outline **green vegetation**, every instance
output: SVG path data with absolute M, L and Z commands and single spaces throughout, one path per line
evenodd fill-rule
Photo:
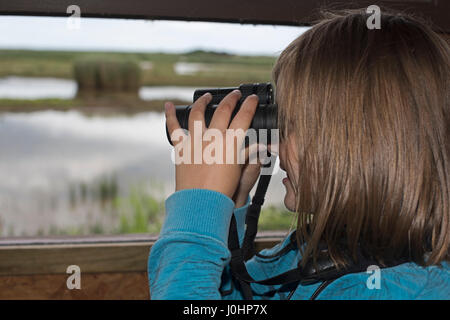
M 120 219 L 118 233 L 142 233 L 159 234 L 164 218 L 164 204 L 163 200 L 159 200 L 150 194 L 144 192 L 142 188 L 134 187 L 131 192 L 127 197 L 123 197 L 116 199 L 116 205 L 120 213 Z M 295 225 L 295 215 L 285 209 L 272 205 L 262 210 L 260 217 L 258 228 L 260 231 L 271 230 L 288 230 Z
M 118 229 L 117 228 L 118 233 L 144 233 L 157 234 L 160 232 L 164 218 L 164 202 L 147 193 L 143 192 L 142 188 L 136 188 L 132 188 L 128 196 L 115 199 L 115 205 L 119 213 L 120 219 Z
M 270 206 L 263 207 L 261 211 L 260 216 L 258 227 L 258 230 L 262 231 L 267 230 L 289 230 L 296 226 L 296 214 L 291 212 L 280 206 L 268 205 Z
M 197 50 L 183 54 L 149 53 L 91 52 L 47 51 L 19 50 L 0 50 L 0 77 L 12 76 L 35 77 L 48 77 L 72 79 L 76 80 L 80 89 L 76 99 L 0 99 L 0 111 L 32 111 L 49 109 L 62 110 L 75 109 L 83 111 L 92 112 L 105 109 L 129 112 L 136 112 L 150 110 L 159 111 L 163 110 L 164 101 L 142 101 L 137 95 L 139 86 L 173 86 L 212 87 L 236 86 L 242 83 L 259 82 L 270 82 L 272 67 L 275 61 L 275 57 L 267 56 L 243 56 L 224 53 L 201 51 Z M 176 73 L 176 63 L 192 63 L 201 64 L 199 69 L 190 73 Z M 177 104 L 186 104 L 192 101 L 172 101 Z
M 27 99 L 0 99 L 0 112 L 4 111 L 25 112 L 44 110 L 55 110 L 64 111 L 76 109 L 84 114 L 100 114 L 119 113 L 121 114 L 128 113 L 132 114 L 137 112 L 146 111 L 164 111 L 164 100 L 142 100 L 135 96 L 131 96 L 128 94 L 101 94 L 103 95 L 93 96 L 87 95 L 73 99 L 56 99 L 58 98 L 29 100 Z M 175 99 L 170 100 L 176 105 L 188 104 L 192 102 Z
M 118 210 L 120 218 L 117 232 L 122 234 L 127 233 L 142 233 L 159 234 L 164 218 L 164 201 L 157 198 L 148 193 L 144 192 L 143 188 L 134 187 L 128 196 L 124 197 L 119 197 L 115 199 L 115 205 Z M 295 222 L 295 214 L 276 206 L 269 206 L 262 210 L 259 221 L 258 230 L 262 231 L 273 230 L 289 230 Z
M 9 110 L 18 111 L 30 111 L 46 109 L 66 110 L 74 108 L 82 102 L 77 99 L 60 99 L 56 98 L 40 99 L 36 99 L 32 100 L 28 99 L 11 99 L 0 99 L 0 111 L 11 111 Z
M 245 82 L 265 82 L 270 81 L 272 67 L 275 61 L 275 57 L 267 56 L 244 56 L 213 52 L 201 51 L 194 51 L 183 54 L 149 53 L 92 52 L 46 51 L 20 50 L 0 50 L 0 77 L 9 76 L 69 78 L 75 79 L 74 65 L 76 61 L 87 59 L 99 61 L 136 61 L 141 67 L 141 84 L 145 86 L 163 86 L 167 85 L 186 86 L 218 86 L 233 86 Z M 205 65 L 205 70 L 192 74 L 177 74 L 174 67 L 177 62 L 196 63 L 201 63 Z
M 85 56 L 74 61 L 74 76 L 78 86 L 78 95 L 81 95 L 102 92 L 125 92 L 131 94 L 137 95 L 140 85 L 140 78 L 141 76 L 138 61 L 121 58 L 107 57 Z
M 37 235 L 49 234 L 54 235 L 77 235 L 100 234 L 124 234 L 137 233 L 158 234 L 164 221 L 165 211 L 162 185 L 153 184 L 149 185 L 140 184 L 132 186 L 124 195 L 120 193 L 116 176 L 104 177 L 89 185 L 84 183 L 70 186 L 69 191 L 69 202 L 72 209 L 80 205 L 84 208 L 92 208 L 92 204 L 97 205 L 97 210 L 101 209 L 102 215 L 101 220 L 96 220 L 82 226 L 73 226 L 65 228 L 59 228 L 52 225 L 47 232 L 40 230 Z M 270 205 L 263 208 L 260 217 L 258 227 L 258 231 L 281 230 L 292 230 L 296 225 L 296 215 L 278 206 Z
M 119 185 L 116 177 L 114 175 L 106 177 L 106 176 L 91 184 L 82 183 L 75 185 L 69 186 L 69 200 L 70 206 L 73 210 L 78 206 L 82 206 L 82 208 L 97 208 L 93 210 L 101 210 L 104 221 L 97 221 L 83 227 L 75 227 L 59 229 L 53 226 L 50 230 L 50 234 L 63 234 L 76 235 L 105 233 L 112 234 L 143 233 L 158 234 L 162 226 L 164 215 L 164 203 L 162 191 L 162 186 L 154 183 L 149 186 L 142 184 L 131 186 L 124 194 L 119 192 Z

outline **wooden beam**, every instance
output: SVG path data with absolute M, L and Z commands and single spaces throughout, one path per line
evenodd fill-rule
M 76 265 L 80 267 L 82 273 L 137 272 L 147 272 L 147 261 L 151 247 L 156 240 L 156 236 L 138 235 L 129 236 L 67 237 L 41 238 L 7 238 L 0 241 L 0 276 L 59 274 L 66 274 L 67 266 Z M 284 239 L 286 232 L 264 232 L 258 234 L 256 241 L 256 249 L 261 250 L 275 245 Z
M 134 299 L 145 300 L 149 299 L 149 291 L 147 273 L 147 262 L 150 250 L 157 237 L 149 235 L 125 235 L 121 236 L 66 237 L 20 238 L 3 238 L 0 242 L 0 299 L 128 299 Z M 287 236 L 287 232 L 260 232 L 256 240 L 256 251 L 272 247 L 280 242 Z M 69 276 L 66 272 L 69 265 L 76 265 L 80 267 L 81 273 L 81 290 L 74 289 L 69 290 L 66 283 Z
M 150 250 L 151 244 L 147 243 L 116 244 L 112 243 L 110 244 L 96 244 L 81 245 L 77 244 L 53 245 L 39 245 L 19 247 L 2 247 L 0 250 L 0 276 L 9 275 L 61 274 L 66 273 L 67 267 L 71 265 L 75 265 L 79 266 L 82 272 L 92 273 L 97 272 L 116 272 L 145 271 L 147 263 L 146 263 Z
M 446 40 L 447 40 L 447 41 L 449 44 L 450 46 L 450 33 L 445 33 L 447 34 L 441 34 L 442 37 Z
M 361 0 L 347 1 L 325 0 L 248 0 L 244 1 L 238 0 L 217 1 L 205 0 L 103 0 L 77 0 L 75 4 L 80 8 L 82 17 L 124 18 L 166 20 L 208 21 L 259 24 L 298 25 L 309 25 L 313 22 L 320 8 L 332 8 L 336 9 L 349 8 L 365 8 L 371 5 L 377 5 L 416 14 L 424 17 L 434 22 L 437 27 L 446 32 L 450 32 L 450 20 L 448 16 L 450 9 L 450 1 L 424 0 Z M 7 15 L 51 16 L 69 16 L 66 9 L 75 3 L 71 0 L 48 0 L 44 1 L 26 0 L 0 0 L 0 14 Z

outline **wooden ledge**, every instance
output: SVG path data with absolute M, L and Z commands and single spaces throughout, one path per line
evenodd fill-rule
M 43 274 L 66 274 L 67 267 L 71 265 L 78 265 L 83 273 L 126 272 L 147 272 L 147 260 L 151 248 L 158 236 L 142 234 L 134 234 L 133 235 L 105 236 L 73 237 L 20 238 L 4 238 L 0 240 L 0 276 L 34 275 Z M 274 246 L 288 236 L 286 231 L 281 232 L 262 232 L 257 234 L 256 245 L 257 250 Z
M 146 300 L 150 298 L 147 273 L 147 262 L 150 250 L 158 236 L 143 234 L 107 236 L 26 238 L 4 238 L 0 240 L 0 299 L 113 299 L 131 299 Z M 283 240 L 288 235 L 286 231 L 280 232 L 262 232 L 258 234 L 256 241 L 256 247 L 258 251 L 264 248 L 272 247 Z M 65 272 L 70 265 L 76 265 L 80 267 L 81 273 L 81 290 L 76 289 L 68 290 L 66 282 L 70 275 Z

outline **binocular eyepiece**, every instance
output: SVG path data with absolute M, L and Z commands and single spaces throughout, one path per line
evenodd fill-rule
M 231 115 L 231 121 L 239 110 L 244 100 L 249 96 L 253 94 L 257 95 L 259 99 L 257 108 L 250 127 L 251 129 L 255 129 L 257 133 L 262 129 L 270 130 L 277 129 L 277 106 L 274 101 L 273 89 L 271 83 L 252 83 L 248 84 L 242 84 L 238 87 L 217 88 L 205 89 L 198 89 L 194 91 L 193 102 L 194 102 L 204 94 L 208 92 L 212 94 L 212 101 L 206 106 L 205 117 L 206 126 L 209 127 L 210 122 L 217 107 L 221 100 L 229 93 L 237 89 L 241 91 L 242 95 Z M 182 129 L 188 129 L 188 120 L 192 105 L 186 106 L 176 106 L 176 116 Z M 166 134 L 170 144 L 172 144 L 168 130 L 166 124 Z

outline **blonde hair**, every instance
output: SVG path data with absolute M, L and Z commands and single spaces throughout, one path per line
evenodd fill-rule
M 446 41 L 419 20 L 405 15 L 381 13 L 381 29 L 368 30 L 366 23 L 368 16 L 363 10 L 328 15 L 319 23 L 294 40 L 279 56 L 273 70 L 273 77 L 276 87 L 276 98 L 279 108 L 278 121 L 282 140 L 292 135 L 296 141 L 299 164 L 298 181 L 294 187 L 296 195 L 296 209 L 298 213 L 297 240 L 303 249 L 303 265 L 311 257 L 316 260 L 319 242 L 325 242 L 333 261 L 339 266 L 348 264 L 338 244 L 343 241 L 353 260 L 357 259 L 357 247 L 382 264 L 404 256 L 421 265 L 437 264 L 449 258 L 450 226 L 450 104 L 450 64 L 449 47 Z

